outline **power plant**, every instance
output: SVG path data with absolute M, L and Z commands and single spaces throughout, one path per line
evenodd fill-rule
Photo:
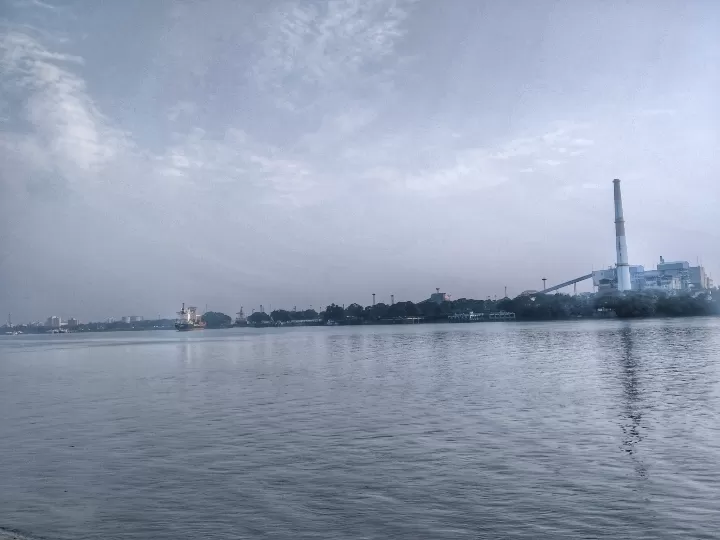
M 663 290 L 673 295 L 679 291 L 695 291 L 713 288 L 712 278 L 708 277 L 702 265 L 692 266 L 686 261 L 678 261 L 666 262 L 662 256 L 655 270 L 647 270 L 641 265 L 629 265 L 625 224 L 619 179 L 613 179 L 613 190 L 615 222 L 615 234 L 616 266 L 603 270 L 598 270 L 550 287 L 545 286 L 546 278 L 543 278 L 543 291 L 529 290 L 522 294 L 550 293 L 592 278 L 594 288 L 599 292 L 619 292 L 649 290 Z

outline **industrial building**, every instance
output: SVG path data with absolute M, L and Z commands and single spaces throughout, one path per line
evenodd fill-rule
M 650 290 L 663 290 L 671 293 L 679 291 L 695 291 L 709 289 L 713 287 L 712 279 L 707 275 L 703 266 L 692 266 L 686 261 L 676 261 L 666 262 L 662 256 L 655 270 L 647 270 L 641 265 L 629 265 L 631 290 L 635 291 Z M 593 284 L 599 292 L 607 292 L 618 289 L 616 267 L 592 272 Z
M 430 295 L 429 301 L 437 304 L 441 304 L 446 301 L 450 301 L 450 297 L 448 294 L 440 292 L 440 288 L 436 288 L 436 292 Z
M 620 185 L 620 180 L 616 178 L 613 182 L 613 194 L 614 198 L 616 266 L 601 270 L 543 289 L 542 293 L 549 293 L 591 278 L 597 292 L 660 290 L 673 294 L 679 291 L 698 291 L 713 288 L 713 282 L 701 265 L 692 266 L 686 261 L 674 261 L 666 262 L 662 256 L 655 270 L 645 270 L 643 265 L 629 265 L 625 225 Z M 537 294 L 538 291 L 529 290 L 522 294 Z

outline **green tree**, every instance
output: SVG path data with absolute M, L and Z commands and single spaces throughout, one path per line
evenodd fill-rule
M 219 312 L 214 312 L 210 311 L 212 312 L 207 312 L 202 315 L 202 319 L 206 324 L 207 328 L 224 328 L 229 327 L 232 323 L 231 317 L 223 313 Z
M 252 324 L 256 324 L 268 322 L 271 320 L 269 315 L 263 312 L 254 312 L 247 318 L 248 322 Z
M 356 318 L 357 319 L 362 319 L 363 317 L 364 310 L 362 306 L 356 303 L 352 303 L 346 308 L 345 312 L 347 316 Z
M 405 316 L 410 317 L 415 317 L 419 316 L 420 312 L 418 308 L 413 302 L 409 301 L 405 302 Z
M 275 310 L 270 313 L 271 317 L 273 321 L 278 322 L 288 322 L 292 320 L 292 316 L 291 312 L 283 309 L 278 309 L 280 310 Z
M 596 299 L 596 306 L 608 309 L 612 309 L 619 318 L 628 318 L 649 317 L 655 315 L 658 297 L 655 295 L 643 292 L 629 292 L 622 295 L 608 295 Z
M 380 302 L 373 306 L 368 306 L 366 309 L 366 314 L 367 320 L 376 321 L 387 318 L 388 314 L 389 307 L 387 304 Z
M 333 303 L 329 306 L 326 309 L 323 313 L 323 321 L 331 321 L 340 322 L 345 319 L 345 312 L 343 308 Z
M 320 318 L 318 312 L 313 309 L 309 309 L 300 311 L 296 312 L 293 312 L 293 320 L 311 320 Z

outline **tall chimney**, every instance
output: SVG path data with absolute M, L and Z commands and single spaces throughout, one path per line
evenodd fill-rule
M 617 274 L 617 285 L 618 291 L 627 291 L 631 289 L 631 283 L 626 241 L 625 224 L 623 216 L 622 200 L 621 196 L 620 179 L 613 179 L 614 189 L 615 224 L 616 236 Z

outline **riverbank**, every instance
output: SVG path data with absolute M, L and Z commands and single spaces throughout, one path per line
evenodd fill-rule
M 230 325 L 230 317 L 222 313 L 212 313 L 215 323 L 209 322 L 208 329 L 247 327 L 253 328 L 299 326 L 378 325 L 487 322 L 496 320 L 539 321 L 571 320 L 615 317 L 628 319 L 637 318 L 707 316 L 720 314 L 720 294 L 713 295 L 714 290 L 679 294 L 673 294 L 661 291 L 645 291 L 617 294 L 585 294 L 573 296 L 558 294 L 521 295 L 513 299 L 487 300 L 462 299 L 437 302 L 428 300 L 415 304 L 409 301 L 390 304 L 381 303 L 364 307 L 354 303 L 346 307 L 332 304 L 319 313 L 311 309 L 303 311 L 274 310 L 270 313 L 254 312 L 245 320 Z M 68 333 L 80 333 L 118 331 L 175 330 L 173 319 L 159 319 L 125 323 L 120 322 L 88 323 L 66 328 Z M 40 326 L 16 326 L 5 330 L 19 331 L 25 334 L 44 334 L 53 332 L 52 328 Z

